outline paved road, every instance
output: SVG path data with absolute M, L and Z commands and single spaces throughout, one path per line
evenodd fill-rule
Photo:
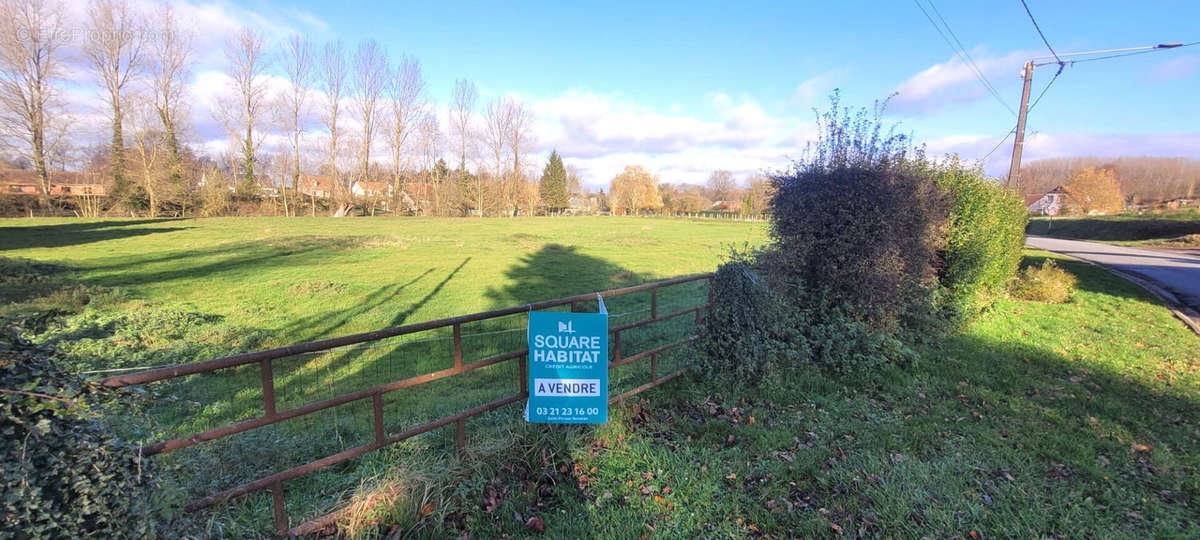
M 1130 273 L 1151 281 L 1174 294 L 1179 300 L 1200 313 L 1200 257 L 1164 251 L 1141 249 L 1091 242 L 1058 239 L 1038 236 L 1027 236 L 1026 244 L 1039 249 L 1055 252 L 1090 261 Z

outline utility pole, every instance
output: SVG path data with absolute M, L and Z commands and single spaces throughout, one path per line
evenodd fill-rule
M 1021 164 L 1022 150 L 1032 78 L 1035 63 L 1031 60 L 1025 63 L 1023 70 L 1023 89 L 1019 107 L 1018 120 L 1016 128 L 1009 173 L 1006 185 L 1010 188 L 1016 187 Z
M 1177 42 L 1173 43 L 1165 43 L 1149 46 L 1089 51 L 1060 54 L 1053 56 L 1036 57 L 1026 62 L 1022 73 L 1024 81 L 1013 147 L 1009 173 L 1007 178 L 1006 185 L 1011 188 L 1016 186 L 1020 171 L 1025 129 L 1032 76 L 1036 66 L 1055 64 L 1059 64 L 1059 71 L 1068 64 L 1113 58 L 1144 52 L 1156 49 L 1169 49 L 1199 44 L 1200 42 L 1196 42 L 1185 44 Z M 1081 59 L 1061 60 L 1065 57 L 1081 57 L 1089 57 Z

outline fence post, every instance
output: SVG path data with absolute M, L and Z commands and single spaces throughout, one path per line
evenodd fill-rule
M 382 392 L 376 392 L 373 396 L 374 422 L 375 438 L 376 444 L 380 445 L 384 444 L 383 408 L 382 410 Z
M 462 343 L 461 326 L 458 322 L 453 325 L 453 339 L 454 369 L 461 369 L 463 366 L 463 350 Z
M 527 358 L 520 358 L 518 361 L 519 387 L 521 394 L 526 397 L 528 396 L 528 385 Z
M 657 318 L 657 288 L 651 290 L 651 319 Z
M 265 417 L 269 418 L 276 416 L 276 401 L 273 377 L 272 361 L 269 359 L 260 361 L 260 370 L 263 393 L 264 409 Z
M 288 519 L 286 513 L 284 494 L 282 486 L 282 482 L 274 482 L 270 488 L 272 493 L 274 516 L 276 531 L 281 535 L 286 535 L 288 528 Z

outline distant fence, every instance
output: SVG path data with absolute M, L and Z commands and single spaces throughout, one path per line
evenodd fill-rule
M 730 212 L 705 211 L 701 212 L 659 213 L 643 213 L 625 214 L 632 217 L 672 218 L 683 219 L 701 219 L 731 221 L 739 221 L 762 222 L 767 220 L 767 214 L 745 214 Z
M 464 360 L 463 327 L 468 324 L 508 317 L 524 318 L 529 311 L 567 306 L 577 312 L 599 295 L 605 298 L 648 293 L 649 308 L 624 314 L 629 315 L 647 312 L 649 317 L 610 326 L 611 352 L 610 370 L 646 360 L 649 364 L 649 380 L 609 398 L 612 404 L 677 378 L 687 370 L 686 363 L 668 374 L 660 374 L 659 355 L 697 339 L 697 329 L 711 303 L 711 274 L 699 274 L 599 292 L 561 298 L 523 305 L 254 352 L 112 376 L 100 381 L 108 387 L 124 387 L 173 380 L 200 384 L 189 378 L 206 373 L 231 378 L 249 373 L 236 368 L 258 364 L 256 396 L 261 394 L 261 411 L 257 416 L 141 446 L 143 455 L 161 454 L 273 425 L 347 404 L 370 401 L 372 435 L 366 443 L 187 502 L 185 510 L 195 511 L 263 489 L 271 490 L 275 531 L 281 534 L 309 534 L 336 520 L 336 512 L 290 528 L 282 483 L 437 429 L 454 424 L 457 450 L 461 453 L 467 448 L 466 420 L 527 398 L 526 347 L 515 348 L 468 362 Z M 277 360 L 449 327 L 453 366 L 399 378 L 329 398 L 281 407 L 277 394 Z M 469 408 L 461 404 L 457 412 L 389 434 L 384 412 L 385 395 L 512 361 L 517 365 L 514 382 L 508 372 L 499 379 L 516 383 L 516 392 Z M 629 342 L 622 343 L 622 334 L 670 321 L 676 326 L 686 322 L 689 329 L 684 336 L 664 343 L 651 343 L 634 352 Z M 701 283 L 706 291 L 701 302 L 660 314 L 660 291 L 678 295 L 678 286 Z M 455 404 L 443 393 L 439 402 Z M 372 381 L 380 379 L 378 374 L 372 374 Z M 399 408 L 412 405 L 399 402 Z

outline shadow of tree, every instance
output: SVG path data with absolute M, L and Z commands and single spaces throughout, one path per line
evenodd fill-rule
M 172 222 L 181 220 L 174 218 L 129 220 L 114 220 L 75 222 L 50 225 L 16 225 L 3 227 L 4 234 L 0 235 L 0 251 L 20 249 L 67 247 L 103 241 L 190 229 L 192 227 L 140 227 L 149 224 Z
M 509 283 L 502 287 L 489 288 L 486 294 L 495 308 L 509 307 L 566 296 L 627 286 L 643 281 L 642 277 L 616 264 L 581 253 L 578 247 L 550 243 L 544 245 L 538 250 L 524 256 L 504 273 Z
M 343 251 L 360 246 L 366 239 L 359 237 L 333 237 L 308 235 L 287 237 L 260 242 L 256 241 L 235 242 L 204 248 L 178 250 L 147 257 L 125 256 L 87 267 L 94 276 L 87 279 L 88 283 L 105 286 L 127 286 L 181 280 L 198 280 L 223 275 L 251 275 L 262 269 L 284 267 L 294 268 L 320 266 Z

